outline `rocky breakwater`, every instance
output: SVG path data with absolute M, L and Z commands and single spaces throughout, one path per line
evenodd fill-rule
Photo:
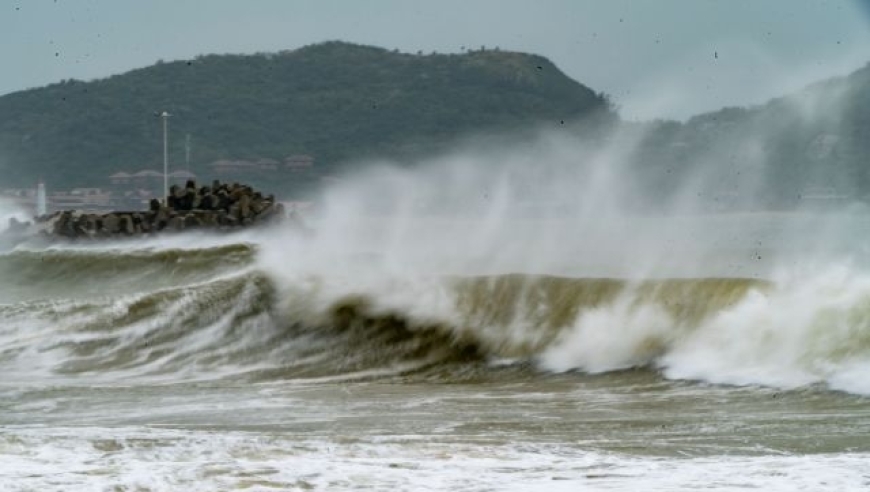
M 94 239 L 131 237 L 191 231 L 233 231 L 242 228 L 277 223 L 288 218 L 282 204 L 277 203 L 273 195 L 265 195 L 246 185 L 221 183 L 215 180 L 211 186 L 197 187 L 195 181 L 188 181 L 184 188 L 175 185 L 170 188 L 166 203 L 153 198 L 147 211 L 115 211 L 103 214 L 89 213 L 71 210 L 59 212 L 35 219 L 38 234 L 56 239 Z

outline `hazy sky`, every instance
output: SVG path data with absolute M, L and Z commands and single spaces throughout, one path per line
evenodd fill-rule
M 289 49 L 326 40 L 343 40 L 412 52 L 454 52 L 484 46 L 537 53 L 548 57 L 571 77 L 612 97 L 627 118 L 682 117 L 723 106 L 756 103 L 792 91 L 820 78 L 847 73 L 870 61 L 870 0 L 363 0 L 0 0 L 0 94 L 48 84 L 65 78 L 94 79 L 153 64 L 156 60 L 184 59 L 207 53 L 245 53 Z

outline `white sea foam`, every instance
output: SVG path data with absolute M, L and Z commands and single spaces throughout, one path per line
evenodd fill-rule
M 801 276 L 783 275 L 777 281 L 777 288 L 765 294 L 755 292 L 733 307 L 719 314 L 676 343 L 659 362 L 669 377 L 701 379 L 707 381 L 740 384 L 766 384 L 788 388 L 820 382 L 851 392 L 870 394 L 870 387 L 867 383 L 870 358 L 870 276 L 845 264 L 827 264 L 821 272 L 801 272 Z M 856 375 L 863 372 L 863 378 Z
M 732 456 L 708 458 L 644 457 L 585 451 L 569 444 L 496 445 L 431 442 L 418 435 L 373 440 L 336 437 L 312 439 L 292 435 L 129 428 L 4 428 L 0 435 L 0 491 L 45 490 L 184 490 L 197 491 L 234 489 L 257 490 L 455 490 L 470 491 L 497 490 L 591 490 L 614 491 L 642 490 L 665 491 L 688 490 L 850 491 L 866 490 L 870 482 L 865 466 L 870 456 L 862 453 L 802 456 Z

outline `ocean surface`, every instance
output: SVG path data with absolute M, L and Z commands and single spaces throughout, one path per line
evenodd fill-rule
M 184 235 L 149 240 L 43 246 L 23 244 L 0 253 L 0 491 L 433 490 L 470 491 L 683 490 L 870 491 L 870 270 L 865 247 L 870 224 L 867 216 L 793 216 L 769 214 L 619 220 L 498 222 L 441 218 L 310 222 L 309 227 L 220 236 Z

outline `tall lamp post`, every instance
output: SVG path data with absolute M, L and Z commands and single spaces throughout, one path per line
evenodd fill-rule
M 168 120 L 171 115 L 167 111 L 163 111 L 160 115 L 163 122 L 163 148 L 164 178 L 164 205 L 168 206 L 168 196 L 169 192 L 168 181 Z

